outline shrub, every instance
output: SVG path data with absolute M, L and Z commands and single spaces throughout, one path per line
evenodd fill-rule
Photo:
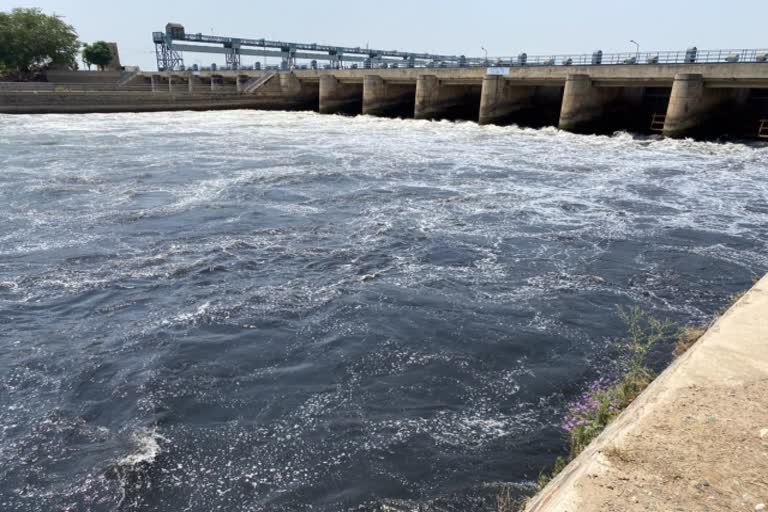
M 27 73 L 53 64 L 76 68 L 76 57 L 80 46 L 75 30 L 58 16 L 44 14 L 38 9 L 17 8 L 9 12 L 0 12 L 0 69 L 13 73 Z

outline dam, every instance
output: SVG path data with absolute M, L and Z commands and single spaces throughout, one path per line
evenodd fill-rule
M 113 82 L 87 83 L 86 78 L 106 79 L 105 74 L 85 72 L 50 74 L 48 83 L 0 84 L 0 113 L 73 113 L 235 109 L 306 110 L 329 114 L 366 115 L 438 120 L 465 120 L 488 124 L 515 124 L 534 127 L 553 126 L 575 133 L 609 133 L 620 130 L 662 134 L 669 137 L 708 137 L 729 134 L 747 138 L 768 138 L 768 63 L 547 66 L 440 68 L 328 69 L 297 69 L 290 71 L 227 70 L 143 72 L 112 76 Z
M 80 113 L 247 109 L 313 111 L 323 114 L 363 115 L 434 120 L 464 120 L 487 124 L 532 127 L 552 126 L 573 133 L 611 133 L 622 130 L 674 137 L 768 139 L 768 50 L 697 50 L 603 55 L 602 51 L 584 55 L 528 56 L 525 52 L 515 57 L 494 59 L 300 43 L 190 34 L 181 25 L 169 22 L 164 31 L 153 33 L 158 72 L 49 72 L 45 83 L 0 83 L 0 113 Z M 226 67 L 184 66 L 184 53 L 224 54 Z M 242 65 L 242 56 L 281 58 L 278 66 Z

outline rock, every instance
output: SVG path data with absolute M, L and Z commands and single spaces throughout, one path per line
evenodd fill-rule
M 757 512 L 761 512 L 765 511 L 768 507 L 764 504 L 759 504 L 755 506 L 755 511 Z
M 768 439 L 768 428 L 763 428 L 765 429 L 761 429 L 760 434 L 760 438 L 763 439 Z

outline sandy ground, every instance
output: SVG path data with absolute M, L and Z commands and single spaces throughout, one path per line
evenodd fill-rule
M 768 380 L 738 388 L 701 389 L 694 387 L 684 390 L 677 399 L 663 405 L 633 433 L 620 442 L 608 446 L 596 456 L 605 471 L 592 473 L 582 485 L 581 511 L 755 511 L 756 505 L 768 503 Z
M 723 316 L 692 349 L 673 364 L 594 442 L 527 506 L 528 512 L 696 511 L 751 512 L 768 510 L 768 276 Z

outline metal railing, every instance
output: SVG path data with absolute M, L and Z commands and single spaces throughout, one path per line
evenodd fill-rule
M 379 62 L 373 61 L 369 64 L 344 62 L 343 69 L 377 69 L 385 67 L 394 68 L 449 68 L 555 66 L 622 65 L 720 64 L 747 63 L 768 63 L 768 49 L 735 49 L 701 50 L 693 48 L 687 50 L 640 52 L 604 53 L 599 51 L 589 54 L 528 55 L 524 53 L 514 57 L 496 57 L 484 59 L 468 58 L 462 63 L 454 61 L 433 61 L 426 63 L 417 63 L 410 67 L 407 62 L 394 63 L 390 62 L 383 65 Z M 279 66 L 273 65 L 261 70 L 276 71 L 280 70 Z M 311 65 L 301 64 L 296 69 L 311 69 Z M 317 69 L 331 69 L 327 64 L 318 64 Z M 203 71 L 210 71 L 210 68 L 199 68 Z M 230 70 L 224 67 L 217 70 Z
M 681 64 L 721 64 L 744 63 L 763 63 L 768 64 L 768 49 L 736 49 L 702 50 L 692 48 L 687 50 L 677 51 L 633 52 L 621 53 L 603 53 L 599 51 L 589 54 L 542 55 L 532 56 L 524 54 L 514 57 L 490 58 L 477 65 L 474 61 L 469 66 L 500 67 L 549 66 L 621 65 L 658 65 Z M 439 67 L 454 67 L 447 64 L 437 63 Z

